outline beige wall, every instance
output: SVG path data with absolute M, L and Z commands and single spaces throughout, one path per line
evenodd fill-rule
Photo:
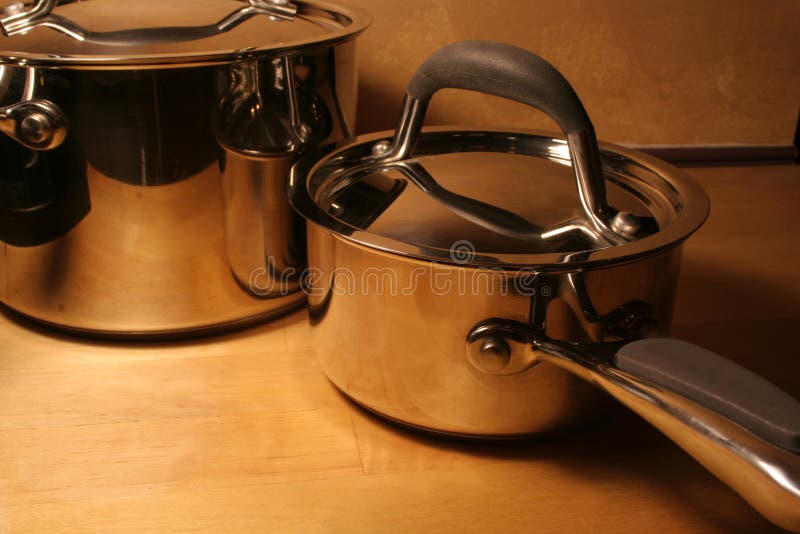
M 426 55 L 447 43 L 462 39 L 489 39 L 507 42 L 535 51 L 560 69 L 583 99 L 601 139 L 640 144 L 792 144 L 800 98 L 800 0 L 344 0 L 369 10 L 376 19 L 358 43 L 361 64 L 359 133 L 392 128 L 406 83 Z M 433 100 L 427 124 L 465 124 L 552 129 L 556 127 L 539 113 L 497 98 L 449 90 Z

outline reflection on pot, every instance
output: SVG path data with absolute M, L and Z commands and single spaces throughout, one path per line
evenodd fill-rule
M 363 405 L 390 418 L 417 427 L 454 434 L 490 437 L 530 434 L 550 430 L 592 415 L 604 399 L 593 386 L 548 363 L 539 365 L 535 371 L 491 373 L 476 368 L 465 354 L 464 341 L 474 326 L 491 317 L 502 317 L 542 329 L 550 339 L 592 342 L 616 340 L 629 334 L 611 330 L 624 324 L 617 310 L 640 312 L 630 304 L 639 302 L 658 332 L 669 331 L 681 249 L 672 248 L 639 262 L 580 272 L 542 273 L 532 269 L 486 269 L 429 262 L 384 254 L 356 245 L 313 224 L 309 231 L 309 262 L 315 275 L 307 278 L 314 350 L 326 375 L 345 393 Z M 577 288 L 572 279 L 582 281 Z M 594 313 L 585 313 L 590 305 Z
M 213 101 L 215 73 L 212 69 L 154 69 L 150 70 L 86 71 L 75 77 L 78 97 L 75 104 L 74 128 L 86 151 L 89 163 L 103 175 L 134 185 L 151 186 L 172 183 L 190 178 L 217 161 L 217 151 L 215 141 L 210 129 L 211 105 Z
M 297 291 L 300 283 L 300 272 L 305 264 L 305 245 L 303 220 L 292 210 L 287 200 L 286 183 L 290 168 L 299 153 L 319 144 L 330 137 L 334 130 L 334 112 L 339 108 L 336 90 L 330 91 L 327 103 L 313 82 L 331 71 L 331 58 L 307 54 L 278 57 L 267 61 L 243 61 L 220 71 L 219 90 L 221 94 L 214 116 L 214 127 L 222 152 L 221 169 L 227 255 L 232 272 L 242 286 L 260 297 L 274 297 Z M 338 131 L 348 126 L 343 120 Z
M 263 320 L 302 305 L 306 298 L 299 288 L 299 275 L 286 275 L 305 263 L 303 225 L 287 204 L 285 183 L 296 154 L 324 140 L 340 139 L 354 123 L 356 96 L 354 42 L 306 49 L 301 57 L 264 57 L 256 63 L 186 67 L 172 69 L 90 70 L 37 68 L 37 98 L 51 99 L 69 119 L 69 131 L 61 146 L 47 152 L 33 152 L 7 136 L 0 136 L 0 152 L 7 167 L 0 180 L 1 241 L 0 262 L 0 301 L 22 314 L 69 329 L 118 335 L 155 335 L 214 330 Z M 6 105 L 22 101 L 28 68 L 16 66 L 0 103 Z M 28 236 L 16 233 L 33 231 L 30 208 L 18 209 L 29 200 L 52 211 L 55 224 Z M 248 278 L 259 269 L 281 281 L 274 293 L 251 292 Z M 244 67 L 256 70 L 260 84 L 245 86 L 264 93 L 260 96 L 240 91 Z M 246 113 L 253 103 L 260 104 L 254 115 Z M 295 65 L 291 75 L 285 65 Z
M 31 247 L 59 238 L 80 222 L 90 212 L 90 202 L 86 176 L 86 165 L 81 146 L 73 136 L 64 137 L 65 125 L 64 112 L 50 101 L 66 102 L 65 111 L 69 112 L 73 89 L 68 78 L 58 75 L 43 77 L 34 67 L 20 68 L 0 66 L 0 99 L 4 121 L 8 123 L 8 135 L 0 135 L 0 159 L 3 163 L 3 171 L 0 175 L 0 241 L 16 246 Z M 42 109 L 56 113 L 56 118 L 41 113 L 35 106 L 27 112 L 22 106 L 38 102 L 46 105 Z M 53 130 L 57 119 L 61 132 Z
M 318 144 L 329 136 L 333 130 L 331 114 L 321 97 L 315 93 L 314 81 L 320 75 L 317 71 L 328 67 L 312 55 L 282 56 L 276 59 L 243 61 L 229 66 L 221 71 L 218 85 L 222 94 L 214 118 L 218 141 L 224 146 L 237 151 L 259 156 L 295 154 L 311 145 Z

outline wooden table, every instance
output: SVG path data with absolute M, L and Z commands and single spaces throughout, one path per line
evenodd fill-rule
M 752 532 L 772 529 L 743 501 L 662 436 L 623 408 L 592 427 L 536 442 L 512 444 L 467 444 L 408 433 L 386 424 L 351 405 L 324 377 L 312 357 L 305 315 L 300 312 L 268 325 L 216 338 L 160 344 L 128 344 L 72 339 L 0 314 L 0 532 L 243 532 L 577 532 Z M 713 206 L 710 221 L 687 245 L 673 333 L 739 360 L 800 398 L 800 369 L 796 339 L 800 332 L 800 171 L 796 165 L 690 169 L 709 191 Z

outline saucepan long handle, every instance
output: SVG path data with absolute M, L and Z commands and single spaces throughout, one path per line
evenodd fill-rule
M 534 347 L 546 355 L 546 359 L 598 385 L 659 429 L 776 524 L 800 533 L 800 403 L 771 383 L 733 362 L 693 344 L 673 339 L 644 339 L 625 344 L 610 356 L 601 352 L 609 350 L 601 345 L 580 346 L 551 340 L 533 340 Z

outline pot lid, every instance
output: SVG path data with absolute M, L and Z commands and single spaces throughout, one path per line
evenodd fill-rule
M 571 89 L 553 67 L 529 52 L 494 43 L 463 42 L 438 51 L 420 69 L 409 86 L 397 132 L 380 133 L 329 146 L 303 157 L 293 169 L 290 181 L 290 199 L 294 207 L 309 220 L 352 242 L 393 253 L 436 262 L 482 266 L 534 266 L 544 269 L 615 261 L 650 254 L 684 240 L 704 222 L 708 212 L 708 199 L 700 186 L 686 175 L 663 162 L 631 150 L 603 143 L 600 151 L 584 109 L 573 93 L 564 99 L 542 103 L 537 84 L 549 85 L 545 95 L 552 94 L 553 79 Z M 565 130 L 565 137 L 534 132 L 439 128 L 419 132 L 429 98 L 440 87 L 466 87 L 508 96 L 507 86 L 526 86 L 512 98 L 528 101 L 536 99 Z M 479 73 L 466 80 L 453 80 L 464 72 Z M 442 82 L 434 81 L 443 71 Z
M 293 206 L 312 223 L 321 226 L 343 238 L 376 249 L 419 259 L 461 265 L 563 267 L 632 259 L 681 242 L 703 224 L 708 212 L 708 200 L 700 185 L 678 169 L 642 153 L 605 143 L 599 145 L 608 203 L 636 229 L 635 234 L 614 244 L 595 231 L 579 200 L 566 140 L 543 132 L 434 128 L 421 132 L 414 156 L 397 163 L 362 167 L 374 152 L 392 141 L 391 132 L 383 132 L 328 146 L 302 157 L 291 173 L 290 198 Z
M 17 1 L 5 4 L 0 22 L 4 36 L 0 38 L 0 61 L 55 65 L 110 65 L 175 64 L 225 61 L 248 55 L 340 40 L 357 34 L 370 23 L 370 18 L 364 11 L 316 1 L 286 0 L 102 0 L 76 1 L 36 0 L 32 6 Z

